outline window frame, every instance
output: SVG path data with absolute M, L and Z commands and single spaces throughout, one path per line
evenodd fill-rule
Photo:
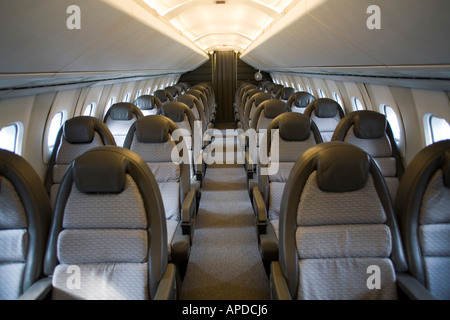
M 392 133 L 395 141 L 398 147 L 402 143 L 403 133 L 403 124 L 397 110 L 393 107 L 387 104 L 383 103 L 381 104 L 380 105 L 380 109 L 381 113 L 385 115 L 388 122 L 391 128 Z M 396 123 L 397 121 L 398 133 L 398 139 L 397 137 L 395 128 L 391 122 L 388 113 L 388 108 L 392 113 L 395 117 Z
M 15 132 L 11 135 L 14 136 L 14 142 L 10 145 L 14 145 L 13 150 L 9 149 L 11 148 L 0 147 L 2 149 L 7 150 L 14 153 L 18 155 L 22 155 L 22 149 L 24 132 L 24 127 L 22 122 L 18 121 L 17 122 L 13 122 L 6 125 L 0 128 L 0 133 L 5 129 L 12 127 L 13 127 Z
M 450 127 L 450 123 L 445 118 L 437 116 L 436 114 L 428 113 L 424 115 L 425 135 L 426 145 L 430 145 L 443 140 L 450 139 L 450 134 L 448 138 L 440 139 L 436 139 L 436 134 L 434 129 L 433 131 L 433 127 L 437 124 L 433 124 L 433 119 L 441 120 L 446 122 L 448 127 Z

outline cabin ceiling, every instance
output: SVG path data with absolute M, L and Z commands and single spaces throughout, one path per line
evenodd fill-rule
M 446 0 L 338 0 L 225 0 L 219 5 L 216 0 L 183 1 L 173 0 L 0 0 L 0 39 L 2 46 L 0 53 L 0 90 L 90 82 L 186 72 L 193 70 L 208 60 L 210 51 L 229 50 L 239 52 L 242 60 L 255 68 L 269 72 L 292 72 L 315 75 L 355 76 L 415 79 L 416 78 L 450 81 L 450 43 L 448 35 L 450 28 L 450 2 Z M 81 10 L 81 30 L 69 30 L 66 24 L 70 16 L 66 9 L 75 3 Z M 370 16 L 366 9 L 373 4 L 380 6 L 381 30 L 368 30 L 366 23 Z

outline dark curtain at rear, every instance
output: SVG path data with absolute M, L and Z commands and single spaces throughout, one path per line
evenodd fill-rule
M 216 121 L 221 122 L 231 122 L 234 120 L 233 113 L 233 108 L 234 96 L 236 85 L 237 54 L 232 51 L 216 51 L 213 57 L 214 75 L 214 83 L 216 91 L 217 111 Z

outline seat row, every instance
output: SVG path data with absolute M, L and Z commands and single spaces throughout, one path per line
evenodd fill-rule
M 330 288 L 326 284 L 336 285 L 341 267 L 340 263 L 347 264 L 349 259 L 355 259 L 361 255 L 364 259 L 382 254 L 371 250 L 378 247 L 376 240 L 367 237 L 372 231 L 354 230 L 349 225 L 387 224 L 389 229 L 386 239 L 391 244 L 386 248 L 386 258 L 393 259 L 395 272 L 404 272 L 398 276 L 409 284 L 410 280 L 407 265 L 412 265 L 412 258 L 406 263 L 402 242 L 408 244 L 409 240 L 401 239 L 397 219 L 401 220 L 402 228 L 413 228 L 404 215 L 402 208 L 406 203 L 401 204 L 405 190 L 412 182 L 403 182 L 399 188 L 400 182 L 415 178 L 405 178 L 403 165 L 385 115 L 371 111 L 359 111 L 348 114 L 338 124 L 330 142 L 325 142 L 315 122 L 305 114 L 290 112 L 279 100 L 271 99 L 262 103 L 260 115 L 257 121 L 267 128 L 256 140 L 261 153 L 267 156 L 265 161 L 260 155 L 256 168 L 257 178 L 249 183 L 257 225 L 260 252 L 268 273 L 280 274 L 278 268 L 274 271 L 273 266 L 281 263 L 282 276 L 297 284 L 288 283 L 291 298 L 311 299 L 362 298 L 370 292 L 363 286 L 360 292 L 353 295 L 342 295 L 338 292 L 351 292 L 343 282 L 329 291 L 317 292 L 316 286 Z M 323 283 L 313 281 L 321 277 L 313 270 L 321 270 L 329 275 Z M 298 170 L 304 170 L 303 179 L 292 182 Z M 450 146 L 448 141 L 437 148 L 442 152 Z M 320 108 L 321 103 L 327 100 L 317 99 L 314 104 Z M 312 263 L 305 271 L 301 269 L 303 263 Z M 440 197 L 448 195 L 448 189 L 443 188 Z M 433 266 L 433 273 L 439 278 L 437 267 Z M 420 246 L 416 238 L 414 246 L 416 251 Z M 414 202 L 420 207 L 420 195 L 415 194 L 419 198 Z M 360 252 L 360 243 L 368 246 Z M 309 275 L 300 279 L 298 272 Z M 311 287 L 306 286 L 298 287 L 303 283 L 310 283 Z M 412 161 L 413 168 L 421 160 Z M 332 257 L 332 267 L 326 265 Z M 438 241 L 445 241 L 443 233 Z M 416 170 L 408 175 L 417 176 Z M 423 277 L 422 284 L 429 288 Z M 446 264 L 446 259 L 441 259 L 440 263 Z M 421 272 L 427 272 L 426 268 L 422 266 Z M 288 258 L 286 249 L 293 256 Z M 381 266 L 380 262 L 372 262 L 377 266 Z M 443 208 L 438 200 L 437 207 Z M 392 209 L 397 200 L 396 210 Z M 337 263 L 334 259 L 343 259 Z M 389 296 L 377 296 L 384 299 Z M 410 254 L 414 249 L 408 248 Z M 320 261 L 321 265 L 313 264 Z M 391 280 L 395 281 L 395 274 Z
M 52 289 L 51 298 L 92 298 L 96 299 L 137 298 L 129 295 L 103 296 L 104 292 L 71 291 L 64 293 L 64 280 L 55 280 L 54 273 L 65 257 L 69 257 L 69 268 L 87 276 L 82 278 L 89 284 L 93 274 L 100 274 L 104 267 L 105 277 L 114 273 L 115 263 L 97 268 L 78 269 L 81 263 L 107 264 L 111 261 L 133 260 L 134 246 L 138 244 L 140 264 L 147 260 L 147 266 L 156 269 L 151 275 L 160 276 L 162 268 L 167 264 L 168 279 L 164 273 L 165 291 L 155 295 L 159 278 L 147 279 L 152 282 L 151 291 L 144 279 L 140 283 L 150 290 L 138 298 L 173 298 L 173 288 L 180 287 L 187 266 L 193 234 L 193 225 L 199 198 L 199 189 L 191 179 L 189 143 L 190 137 L 180 136 L 176 145 L 172 136 L 179 128 L 170 117 L 179 119 L 178 124 L 184 120 L 187 113 L 192 114 L 191 109 L 183 103 L 174 101 L 159 105 L 158 115 L 143 117 L 135 104 L 119 103 L 110 108 L 104 122 L 92 117 L 81 116 L 70 119 L 61 127 L 49 163 L 44 186 L 40 186 L 35 174 L 32 189 L 38 190 L 38 199 L 49 204 L 41 213 L 42 217 L 29 216 L 26 220 L 39 224 L 39 246 L 34 240 L 30 244 L 28 254 L 22 254 L 23 262 L 20 266 L 24 272 L 31 267 L 33 279 L 21 283 L 22 274 L 19 267 L 2 270 L 0 277 L 0 298 L 5 299 L 14 299 L 22 295 L 35 279 L 43 278 L 25 298 L 37 298 L 48 297 L 47 291 Z M 7 158 L 7 166 L 14 162 L 23 163 L 18 170 L 28 174 L 32 170 L 22 158 L 2 151 L 2 157 Z M 164 222 L 155 222 L 152 235 L 134 231 L 150 226 L 150 214 L 147 210 L 163 216 Z M 20 244 L 16 238 L 24 243 L 29 234 L 36 236 L 35 226 L 31 226 L 23 235 L 9 237 L 10 233 L 5 233 L 5 241 Z M 143 255 L 150 246 L 155 253 L 156 268 L 150 264 L 150 254 Z M 130 168 L 114 158 L 130 158 L 134 164 Z M 9 260 L 17 248 L 7 248 L 4 259 Z M 101 229 L 100 233 L 78 232 L 78 229 Z M 145 242 L 146 237 L 155 241 L 155 246 L 162 239 L 158 248 Z M 12 211 L 4 213 L 14 216 L 20 205 L 14 204 Z M 107 121 L 112 119 L 124 122 L 117 127 Z M 157 204 L 148 202 L 144 197 L 157 198 Z M 85 155 L 92 152 L 86 165 L 82 165 Z M 171 273 L 176 274 L 175 280 L 177 284 L 171 289 L 172 283 Z M 120 136 L 120 131 L 128 126 L 128 132 L 124 137 Z M 15 280 L 11 281 L 10 271 L 15 271 Z M 34 260 L 28 268 L 27 256 Z M 112 131 L 118 128 L 119 135 L 114 136 Z M 117 281 L 124 282 L 119 271 Z M 6 215 L 2 221 L 14 218 Z M 97 251 L 102 261 L 96 261 Z M 43 252 L 46 261 L 41 265 Z M 142 180 L 148 184 L 144 187 L 140 184 Z M 115 145 L 118 140 L 122 142 L 120 147 Z M 75 224 L 65 223 L 74 219 Z M 53 283 L 46 277 L 53 276 Z M 48 222 L 52 215 L 51 228 Z M 159 225 L 164 230 L 155 230 Z M 44 236 L 49 238 L 47 246 Z M 125 255 L 117 259 L 116 254 Z M 75 178 L 75 174 L 80 174 L 80 178 Z M 143 164 L 145 168 L 137 168 Z M 77 230 L 74 234 L 71 229 Z

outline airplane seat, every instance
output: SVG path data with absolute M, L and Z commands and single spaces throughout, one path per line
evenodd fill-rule
M 283 102 L 287 102 L 289 99 L 296 91 L 294 88 L 290 87 L 282 87 L 277 93 L 275 97 L 275 99 L 279 99 L 285 101 Z
M 276 85 L 270 87 L 270 91 L 269 92 L 271 95 L 274 100 L 281 89 L 282 90 L 284 87 L 284 86 L 280 84 L 276 84 Z
M 248 109 L 248 105 L 249 101 L 253 101 L 252 98 L 257 94 L 262 93 L 260 89 L 254 88 L 250 89 L 249 89 L 244 92 L 243 93 L 240 105 L 240 109 L 237 111 L 239 112 L 237 116 L 240 120 L 241 128 L 248 128 L 248 122 L 246 122 L 245 113 L 247 107 Z
M 195 129 L 196 131 L 195 122 L 195 115 L 187 105 L 181 102 L 171 102 L 165 104 L 159 109 L 158 114 L 165 116 L 172 120 L 180 130 L 187 147 L 190 153 L 189 160 L 191 183 L 196 185 L 196 190 L 199 192 L 201 182 L 203 178 L 206 169 L 203 161 L 202 152 L 202 143 L 197 136 L 200 136 L 198 132 L 194 134 Z M 193 140 L 197 137 L 197 141 Z M 197 147 L 194 145 L 197 144 Z
M 31 299 L 34 295 L 35 284 L 43 275 L 43 262 L 52 212 L 48 195 L 40 178 L 31 165 L 24 158 L 9 151 L 0 149 L 0 282 L 0 300 Z
M 175 102 L 176 101 L 177 101 L 178 96 L 180 96 L 182 94 L 180 89 L 176 86 L 169 86 L 165 88 L 172 96 Z
M 330 142 L 336 127 L 340 121 L 344 117 L 344 113 L 340 105 L 335 101 L 331 99 L 327 98 L 319 98 L 310 103 L 305 110 L 304 113 L 312 118 L 312 119 L 320 129 L 322 136 L 324 142 Z
M 131 103 L 125 102 L 121 102 L 115 104 L 110 107 L 105 116 L 103 122 L 106 124 L 113 135 L 117 146 L 123 146 L 123 144 L 129 129 L 134 122 L 138 119 L 144 117 L 144 115 L 140 109 L 135 105 Z
M 60 184 L 67 169 L 72 161 L 78 156 L 90 149 L 101 146 L 108 145 L 116 145 L 114 137 L 105 123 L 94 117 L 86 116 L 79 116 L 67 120 L 60 129 L 48 164 L 45 180 L 45 184 L 53 209 Z
M 251 196 L 254 185 L 257 185 L 258 177 L 253 176 L 259 172 L 259 162 L 261 146 L 261 140 L 270 124 L 275 118 L 281 114 L 289 111 L 285 102 L 275 99 L 268 99 L 270 100 L 263 101 L 256 110 L 254 116 L 250 129 L 254 129 L 248 135 L 248 150 L 245 155 L 245 168 L 247 168 L 248 186 L 248 190 Z
M 245 104 L 243 96 L 245 95 L 247 91 L 255 89 L 258 89 L 256 85 L 246 82 L 245 82 L 236 90 L 235 95 L 234 110 L 234 114 L 235 120 L 237 127 L 243 128 L 243 111 Z
M 278 231 L 279 215 L 283 191 L 290 172 L 297 159 L 308 149 L 322 142 L 320 131 L 312 120 L 307 116 L 302 114 L 289 112 L 290 113 L 283 113 L 275 118 L 270 124 L 262 141 L 262 147 L 267 146 L 268 151 L 262 150 L 262 153 L 268 155 L 264 162 L 260 161 L 258 176 L 259 180 L 258 185 L 253 188 L 253 205 L 255 212 L 256 218 L 260 253 L 266 269 L 267 274 L 269 274 L 270 262 L 278 259 Z
M 367 153 L 355 146 L 344 142 L 328 142 L 310 148 L 299 158 L 292 169 L 284 190 L 281 203 L 279 226 L 279 260 L 271 263 L 271 295 L 272 299 L 330 300 L 397 299 L 404 298 L 402 289 L 406 283 L 405 278 L 413 278 L 406 274 L 407 267 L 397 223 L 390 196 L 382 175 L 376 163 Z
M 419 151 L 406 168 L 398 189 L 395 203 L 395 207 L 398 218 L 410 272 L 424 290 L 426 299 L 450 300 L 450 294 L 450 260 L 449 247 L 450 213 L 449 209 L 450 205 L 450 140 L 444 140 L 430 145 Z
M 291 95 L 287 102 L 287 103 L 290 108 L 292 112 L 304 113 L 305 110 L 307 106 L 315 100 L 315 97 L 308 92 L 306 92 L 300 91 L 295 93 Z
M 271 81 L 267 80 L 262 80 L 258 82 L 257 86 L 260 90 L 264 91 L 264 89 L 266 85 L 271 83 Z
M 205 133 L 205 131 L 214 127 L 214 123 L 215 119 L 213 115 L 210 114 L 210 111 L 207 105 L 207 101 L 206 94 L 198 89 L 193 88 L 189 89 L 187 93 L 192 95 L 198 99 L 201 103 L 200 106 L 205 120 L 206 126 L 204 130 Z
M 119 300 L 174 299 L 176 295 L 176 267 L 168 262 L 166 219 L 161 194 L 154 176 L 142 158 L 135 153 L 123 148 L 114 146 L 106 146 L 92 149 L 77 157 L 71 164 L 61 184 L 52 221 L 44 265 L 44 273 L 49 276 L 45 280 L 49 291 L 48 298 L 55 300 Z
M 257 109 L 263 101 L 270 100 L 272 99 L 270 93 L 258 92 L 251 96 L 246 102 L 244 108 L 244 129 L 246 130 L 250 128 L 251 128 L 255 113 Z
M 168 90 L 164 89 L 158 89 L 153 92 L 153 95 L 158 98 L 161 102 L 163 104 L 168 103 L 166 102 L 171 102 L 175 100 L 173 96 Z
M 171 119 L 162 115 L 155 115 L 140 119 L 132 126 L 126 140 L 125 147 L 138 154 L 146 163 L 154 175 L 160 189 L 165 211 L 168 239 L 169 257 L 179 268 L 180 273 L 183 279 L 190 253 L 190 246 L 194 232 L 194 221 L 196 213 L 196 206 L 197 200 L 195 187 L 191 186 L 190 177 L 189 159 L 185 157 L 184 153 L 187 148 L 186 139 L 181 139 L 177 144 L 174 140 L 176 132 L 179 128 Z
M 197 90 L 201 92 L 202 94 L 201 98 L 211 123 L 215 124 L 216 112 L 216 107 L 214 95 L 212 87 L 207 83 L 200 83 L 192 87 L 193 90 Z
M 273 87 L 277 85 L 278 84 L 271 82 L 267 82 L 269 83 L 264 84 L 263 90 L 265 93 L 269 93 L 270 94 Z
M 371 155 L 379 166 L 387 184 L 393 201 L 394 202 L 399 182 L 404 172 L 403 161 L 394 138 L 389 124 L 384 114 L 378 112 L 365 110 L 351 112 L 341 120 L 336 128 L 332 138 L 335 141 L 344 141 L 356 145 Z
M 161 106 L 162 104 L 160 100 L 154 96 L 152 95 L 143 95 L 139 97 L 132 103 L 135 105 L 141 110 L 144 116 L 152 115 L 156 114 L 158 110 Z

